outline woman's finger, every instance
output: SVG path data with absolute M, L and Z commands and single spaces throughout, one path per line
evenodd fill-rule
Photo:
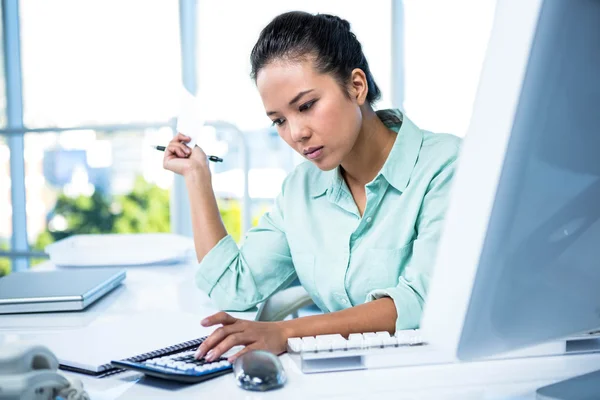
M 165 150 L 165 156 L 166 158 L 175 156 L 176 157 L 182 157 L 179 155 L 180 151 L 179 145 L 178 143 L 174 143 L 170 142 L 167 146 Z
M 201 321 L 201 325 L 205 327 L 213 326 L 217 324 L 228 325 L 235 323 L 238 320 L 225 312 L 220 312 L 215 314 L 208 317 Z
M 257 344 L 247 345 L 246 347 L 235 354 L 229 357 L 228 360 L 230 363 L 234 363 L 236 359 L 237 359 L 248 352 L 254 350 L 258 349 L 258 345 Z
M 204 357 L 209 351 L 227 337 L 232 334 L 241 331 L 240 327 L 233 325 L 228 325 L 219 328 L 212 333 L 198 348 L 194 356 L 197 359 Z
M 178 133 L 172 140 L 172 142 L 178 142 L 176 143 L 182 142 L 186 143 L 190 141 L 191 139 L 190 137 L 185 135 L 181 133 Z
M 191 153 L 191 149 L 188 148 L 185 144 L 181 143 L 170 143 L 167 147 L 167 151 L 181 158 L 186 158 Z
M 237 332 L 229 335 L 210 351 L 208 353 L 206 357 L 206 361 L 213 361 L 219 358 L 223 354 L 229 350 L 233 347 L 237 345 L 245 345 L 253 342 L 249 337 L 250 335 L 246 332 Z

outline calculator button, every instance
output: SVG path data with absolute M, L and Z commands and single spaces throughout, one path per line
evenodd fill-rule
M 196 366 L 195 369 L 196 372 L 206 372 L 209 368 L 209 366 L 207 365 L 204 365 L 200 366 Z
M 179 365 L 176 368 L 179 370 L 184 371 L 193 370 L 195 367 L 195 365 L 185 363 L 187 364 Z

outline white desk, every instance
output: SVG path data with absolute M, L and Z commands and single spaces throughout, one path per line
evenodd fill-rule
M 288 382 L 282 390 L 264 393 L 246 392 L 236 386 L 231 374 L 198 384 L 188 385 L 146 378 L 139 374 L 129 372 L 106 378 L 98 379 L 78 374 L 72 374 L 82 380 L 92 399 L 207 399 L 212 398 L 239 399 L 318 399 L 365 399 L 370 398 L 419 399 L 534 399 L 535 388 L 569 377 L 600 369 L 600 354 L 579 356 L 556 357 L 409 368 L 400 368 L 307 375 L 301 373 L 287 354 L 280 357 L 288 375 Z M 123 286 L 83 312 L 0 316 L 0 343 L 27 337 L 33 333 L 79 328 L 103 318 L 152 312 L 197 314 L 198 320 L 216 310 L 208 297 L 194 287 L 193 270 L 191 266 L 129 268 L 127 278 Z M 253 318 L 256 313 L 234 313 L 238 317 Z

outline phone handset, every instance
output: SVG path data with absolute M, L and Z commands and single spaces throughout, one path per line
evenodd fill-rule
M 6 345 L 0 346 L 0 399 L 41 400 L 54 399 L 58 396 L 66 400 L 89 400 L 89 396 L 83 389 L 81 382 L 75 379 L 68 379 L 57 373 L 58 361 L 54 354 L 44 346 L 21 343 L 13 343 Z

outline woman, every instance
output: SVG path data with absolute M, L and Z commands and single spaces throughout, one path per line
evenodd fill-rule
M 251 349 L 264 349 L 277 354 L 285 352 L 287 338 L 336 333 L 347 335 L 353 332 L 393 331 L 418 327 L 459 147 L 459 139 L 451 135 L 435 134 L 420 130 L 398 110 L 373 111 L 373 103 L 381 96 L 360 46 L 347 21 L 334 16 L 291 12 L 276 17 L 262 32 L 251 54 L 252 74 L 266 111 L 284 141 L 309 161 L 298 166 L 286 179 L 274 206 L 246 236 L 243 246 L 239 249 L 222 224 L 211 184 L 211 177 L 205 152 L 197 146 L 192 151 L 184 144 L 189 138 L 180 133 L 168 144 L 163 167 L 184 176 L 190 200 L 192 223 L 199 266 L 196 277 L 197 284 L 224 310 L 245 310 L 263 301 L 298 278 L 324 314 L 279 322 L 256 322 L 236 319 L 222 311 L 201 321 L 204 326 L 222 325 L 197 349 L 196 358 L 215 359 L 235 345 L 246 345 L 245 349 L 231 357 L 230 362 Z

